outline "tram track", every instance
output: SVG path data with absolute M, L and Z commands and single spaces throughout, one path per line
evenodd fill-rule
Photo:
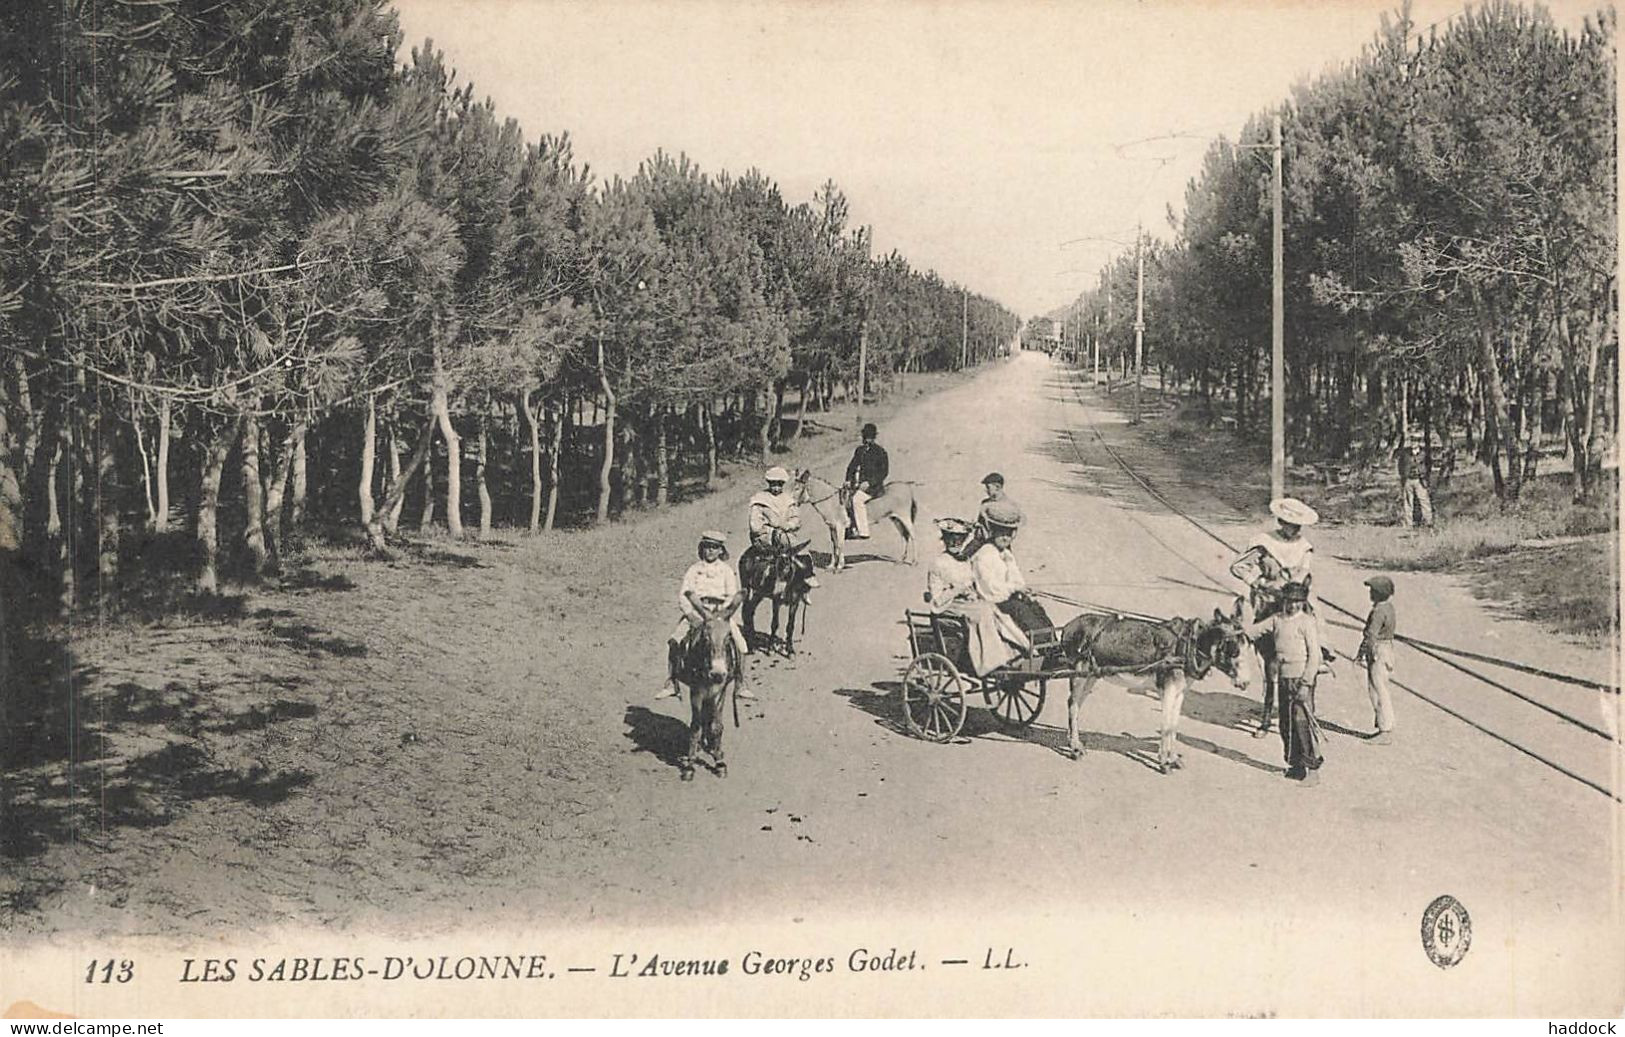
M 1486 686 L 1528 704 L 1568 725 L 1618 745 L 1619 736 L 1549 705 L 1444 656 L 1451 654 L 1503 667 L 1558 683 L 1590 689 L 1599 693 L 1619 695 L 1619 687 L 1554 672 L 1543 668 L 1401 636 L 1396 640 Z M 1089 415 L 1089 406 L 1080 389 L 1074 371 L 1069 369 L 1065 381 L 1071 397 L 1079 406 L 1086 427 L 1105 454 L 1148 497 L 1235 556 L 1240 549 L 1166 497 L 1106 440 L 1098 425 Z M 1522 744 L 1487 727 L 1454 708 L 1396 679 L 1391 684 L 1498 742 L 1617 802 L 1625 802 L 1617 792 Z M 1128 517 L 1157 543 L 1199 573 L 1209 583 L 1227 593 L 1236 593 L 1183 552 L 1176 549 L 1131 513 Z M 1091 465 L 1073 428 L 1067 427 L 1063 435 L 1080 464 Z M 1357 623 L 1362 621 L 1360 615 L 1317 593 L 1316 600 Z M 1127 503 L 1114 489 L 1105 488 L 1108 497 Z M 1120 611 L 1086 602 L 1068 602 L 1086 607 Z M 1353 664 L 1352 656 L 1337 650 L 1337 655 Z

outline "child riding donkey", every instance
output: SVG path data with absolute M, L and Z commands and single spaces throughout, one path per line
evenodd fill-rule
M 701 534 L 698 547 L 699 558 L 685 573 L 678 597 L 681 616 L 668 641 L 668 673 L 666 681 L 656 695 L 657 699 L 676 696 L 683 648 L 692 633 L 712 617 L 724 616 L 728 618 L 730 638 L 740 657 L 750 650 L 740 627 L 737 613 L 742 600 L 738 579 L 728 562 L 724 533 L 708 529 Z M 737 693 L 741 698 L 752 699 L 756 697 L 743 681 L 743 666 L 739 666 L 740 676 Z

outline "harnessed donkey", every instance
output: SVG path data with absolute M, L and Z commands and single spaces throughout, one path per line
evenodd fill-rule
M 1177 728 L 1188 683 L 1202 678 L 1215 667 L 1236 681 L 1238 659 L 1244 638 L 1239 623 L 1216 610 L 1211 621 L 1177 618 L 1162 622 L 1090 613 L 1073 619 L 1062 628 L 1059 649 L 1074 669 L 1069 682 L 1068 721 L 1068 747 L 1075 761 L 1084 755 L 1078 725 L 1080 708 L 1099 680 L 1106 679 L 1127 687 L 1157 687 L 1162 709 L 1158 764 L 1163 774 L 1184 765 L 1177 744 Z

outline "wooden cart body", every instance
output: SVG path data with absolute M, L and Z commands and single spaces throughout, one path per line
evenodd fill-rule
M 1075 676 L 1078 671 L 1058 664 L 1054 654 L 1024 658 L 980 676 L 975 675 L 966 648 L 969 622 L 962 616 L 906 609 L 905 618 L 912 656 L 903 678 L 902 697 L 905 723 L 912 734 L 930 741 L 947 743 L 958 736 L 963 727 L 967 710 L 966 695 L 980 694 L 1002 728 L 1013 731 L 1029 727 L 1041 713 L 1050 680 Z

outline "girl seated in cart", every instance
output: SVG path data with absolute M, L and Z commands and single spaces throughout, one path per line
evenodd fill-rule
M 978 594 L 973 567 L 963 552 L 973 530 L 971 523 L 955 518 L 937 520 L 945 550 L 933 560 L 928 572 L 925 600 L 935 614 L 963 616 L 967 630 L 966 650 L 974 673 L 980 677 L 1006 664 L 1030 649 L 1029 641 L 1015 622 Z

